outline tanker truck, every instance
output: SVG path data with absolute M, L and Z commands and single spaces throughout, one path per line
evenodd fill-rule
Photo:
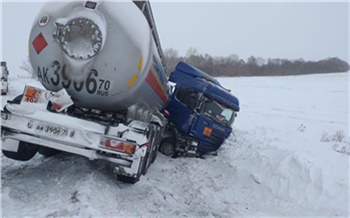
M 170 78 L 177 85 L 171 86 L 167 78 L 167 72 L 160 43 L 149 1 L 121 2 L 86 1 L 84 2 L 66 2 L 46 3 L 33 24 L 29 39 L 29 55 L 31 64 L 39 80 L 44 88 L 26 86 L 23 93 L 7 103 L 1 112 L 2 153 L 7 157 L 19 161 L 28 161 L 38 153 L 48 157 L 62 151 L 86 157 L 92 160 L 103 160 L 111 165 L 118 180 L 129 183 L 137 182 L 155 160 L 159 149 L 165 155 L 174 156 L 185 154 L 194 154 L 198 156 L 210 151 L 215 151 L 232 130 L 230 126 L 239 108 L 238 99 L 231 95 L 213 78 L 186 63 L 180 62 Z M 196 107 L 187 104 L 180 96 L 186 95 L 183 88 L 195 93 Z M 212 102 L 217 108 L 216 115 L 209 116 L 209 108 Z M 214 116 L 221 116 L 224 109 L 228 121 L 218 120 Z

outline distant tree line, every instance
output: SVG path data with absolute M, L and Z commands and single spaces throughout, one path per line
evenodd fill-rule
M 174 71 L 176 64 L 180 61 L 186 62 L 213 76 L 225 76 L 229 77 L 238 76 L 271 76 L 290 75 L 313 74 L 326 73 L 341 72 L 345 72 L 349 71 L 349 65 L 347 62 L 335 57 L 325 59 L 318 61 L 306 61 L 302 59 L 293 60 L 283 59 L 268 59 L 266 60 L 260 57 L 251 56 L 245 61 L 234 54 L 227 57 L 213 57 L 208 54 L 203 55 L 198 53 L 196 48 L 190 48 L 187 52 L 186 56 L 184 57 L 179 56 L 177 50 L 171 48 L 164 51 L 165 60 L 167 64 L 169 74 Z

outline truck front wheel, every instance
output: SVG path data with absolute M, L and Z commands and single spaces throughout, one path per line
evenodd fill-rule
M 177 156 L 177 153 L 175 147 L 175 141 L 172 139 L 165 139 L 161 142 L 160 146 L 159 151 L 163 154 L 167 156 L 173 157 L 173 158 Z
M 17 152 L 2 150 L 3 154 L 8 158 L 20 161 L 27 161 L 34 157 L 37 152 L 39 148 L 39 146 L 35 144 L 24 142 L 21 141 L 18 146 L 18 148 Z

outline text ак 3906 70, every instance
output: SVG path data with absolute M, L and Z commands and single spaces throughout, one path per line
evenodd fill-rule
M 59 136 L 67 136 L 68 134 L 68 129 L 65 129 L 60 127 L 49 125 L 42 124 L 38 124 L 36 128 L 36 131 L 41 132 L 52 135 Z

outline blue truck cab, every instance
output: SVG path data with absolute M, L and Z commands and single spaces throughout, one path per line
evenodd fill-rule
M 239 100 L 227 90 L 221 86 L 217 80 L 200 70 L 184 62 L 179 62 L 168 80 L 176 84 L 173 91 L 168 104 L 165 110 L 169 124 L 160 146 L 160 150 L 163 154 L 174 157 L 180 155 L 192 155 L 199 156 L 211 152 L 215 152 L 232 132 L 232 125 L 239 110 Z

